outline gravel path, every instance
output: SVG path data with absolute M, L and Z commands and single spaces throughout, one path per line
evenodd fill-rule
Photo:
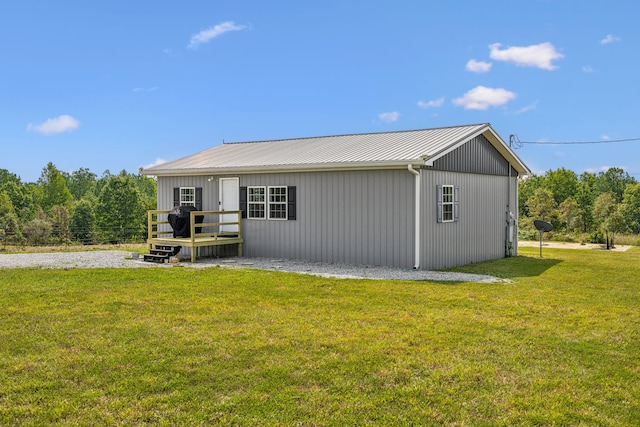
M 178 264 L 161 264 L 144 262 L 140 259 L 132 259 L 131 252 L 115 250 L 109 251 L 70 252 L 17 254 L 0 254 L 0 268 L 18 268 L 22 267 L 49 268 L 170 268 L 175 266 L 197 268 L 205 268 L 217 265 L 230 268 L 250 268 L 279 271 L 293 272 L 316 275 L 326 277 L 349 278 L 362 278 L 396 280 L 462 281 L 492 283 L 503 280 L 490 276 L 448 272 L 442 272 L 367 266 L 359 266 L 306 262 L 291 260 L 259 258 L 245 258 L 201 259 L 196 263 L 182 262 Z
M 149 267 L 160 266 L 160 264 L 152 264 L 131 259 L 131 252 L 116 250 L 110 251 L 63 252 L 41 253 L 15 254 L 0 254 L 0 268 L 18 268 L 22 267 L 53 268 L 61 269 L 70 268 L 116 268 L 139 267 Z

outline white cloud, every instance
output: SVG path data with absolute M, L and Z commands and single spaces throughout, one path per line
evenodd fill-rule
M 27 126 L 27 132 L 36 132 L 45 135 L 49 135 L 73 131 L 79 127 L 80 123 L 76 118 L 68 115 L 62 115 L 56 118 L 49 119 L 42 123 L 36 125 L 29 123 Z
M 206 43 L 215 38 L 227 32 L 234 31 L 238 31 L 246 29 L 247 27 L 243 25 L 237 25 L 232 21 L 227 21 L 209 28 L 198 33 L 192 36 L 189 43 L 188 48 L 195 49 L 199 44 Z
M 400 114 L 400 113 L 395 111 L 393 112 L 387 112 L 379 114 L 378 117 L 382 122 L 387 123 L 391 123 L 395 122 L 399 120 Z
M 558 67 L 551 62 L 565 56 L 557 51 L 551 43 L 547 42 L 539 44 L 523 47 L 515 46 L 504 49 L 500 49 L 502 45 L 499 43 L 489 45 L 490 51 L 490 57 L 495 60 L 510 62 L 514 63 L 518 66 L 535 67 L 548 70 L 553 70 Z
M 537 107 L 538 102 L 534 102 L 534 103 L 528 105 L 524 107 L 519 110 L 515 111 L 513 114 L 517 115 L 522 114 L 529 111 L 536 109 Z
M 441 107 L 444 103 L 445 99 L 446 98 L 442 97 L 441 98 L 434 100 L 432 100 L 425 102 L 421 100 L 416 104 L 421 108 L 425 109 L 430 108 Z
M 608 34 L 605 38 L 600 41 L 600 44 L 604 44 L 602 45 L 609 44 L 615 42 L 621 41 L 621 38 L 611 34 Z
M 490 107 L 494 107 L 503 105 L 516 98 L 517 94 L 502 88 L 490 88 L 483 86 L 478 86 L 466 92 L 462 97 L 453 100 L 454 105 L 461 106 L 468 110 L 486 110 Z
M 586 73 L 591 73 L 595 71 L 596 70 L 592 67 L 587 65 L 582 67 L 582 71 Z
M 481 61 L 477 61 L 474 59 L 472 59 L 467 62 L 466 66 L 466 70 L 469 71 L 479 73 L 484 73 L 490 71 L 492 64 L 493 63 Z
M 167 160 L 161 158 L 157 158 L 154 162 L 143 167 L 143 169 L 146 169 L 163 164 L 167 162 Z
M 601 139 L 606 141 L 611 139 L 609 135 L 603 134 L 601 135 Z

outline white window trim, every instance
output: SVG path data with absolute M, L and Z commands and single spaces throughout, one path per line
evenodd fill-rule
M 247 186 L 247 219 L 266 220 L 268 216 L 268 205 L 267 207 L 268 191 L 265 186 Z M 263 202 L 252 202 L 249 200 L 250 196 L 250 189 L 263 189 L 264 193 L 264 198 Z M 250 206 L 253 205 L 259 205 L 259 203 L 263 205 L 264 212 L 264 216 L 260 217 L 250 215 L 251 211 Z
M 191 206 L 195 207 L 196 205 L 196 188 L 194 187 L 180 187 L 179 190 L 179 197 L 180 195 L 179 202 L 180 206 Z M 192 200 L 186 200 L 185 196 L 189 196 L 192 197 Z M 192 194 L 185 194 L 185 190 L 189 190 Z
M 269 220 L 281 221 L 286 221 L 288 218 L 288 186 L 268 186 L 266 195 L 267 205 L 267 216 Z M 272 189 L 277 189 L 284 189 L 284 202 L 271 202 L 270 197 L 271 196 L 270 191 Z M 284 205 L 284 218 L 275 218 L 271 217 L 271 205 Z
M 442 200 L 440 201 L 442 205 L 442 222 L 445 223 L 455 222 L 455 211 L 454 213 L 455 205 L 455 189 L 454 185 L 442 185 Z M 444 206 L 450 206 L 451 210 L 450 211 L 451 218 L 446 220 L 445 216 L 448 212 L 447 213 Z M 445 194 L 445 189 L 450 189 L 450 194 Z M 445 201 L 445 196 L 450 196 L 450 201 Z

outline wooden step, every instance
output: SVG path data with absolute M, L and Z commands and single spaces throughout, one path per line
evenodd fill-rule
M 169 257 L 174 255 L 174 251 L 173 250 L 161 249 L 150 249 L 150 251 L 149 251 L 151 255 L 157 255 Z
M 155 245 L 155 247 L 151 249 L 149 254 L 143 254 L 143 260 L 147 262 L 168 263 L 170 258 L 176 255 L 180 252 L 182 246 L 164 245 Z
M 169 261 L 169 256 L 150 254 L 144 254 L 143 256 L 143 260 L 147 262 L 162 263 L 168 263 Z

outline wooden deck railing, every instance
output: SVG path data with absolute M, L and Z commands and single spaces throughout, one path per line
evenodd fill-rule
M 192 262 L 195 262 L 195 248 L 205 246 L 213 246 L 231 244 L 238 244 L 238 255 L 242 257 L 242 245 L 243 241 L 242 230 L 241 211 L 190 211 L 190 237 L 186 238 L 173 238 L 173 232 L 170 227 L 160 231 L 161 225 L 169 225 L 168 218 L 164 220 L 160 217 L 169 215 L 170 210 L 150 210 L 148 213 L 148 243 L 150 247 L 154 244 L 173 244 L 183 246 L 187 246 L 191 248 L 191 256 Z M 237 225 L 237 231 L 220 231 L 220 228 Z M 222 215 L 234 217 L 231 221 L 226 220 L 220 221 Z M 204 222 L 207 217 L 217 219 L 217 221 L 211 222 Z M 196 224 L 196 218 L 202 217 L 202 222 Z

